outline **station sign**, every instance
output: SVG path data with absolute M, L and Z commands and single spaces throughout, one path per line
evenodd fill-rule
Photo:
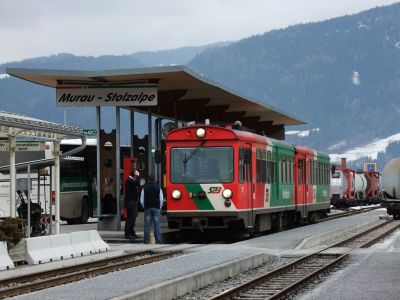
M 16 151 L 45 151 L 45 142 L 36 142 L 26 141 L 28 142 L 21 141 L 17 141 L 16 144 Z M 10 148 L 9 146 L 9 142 L 7 141 L 0 141 L 0 151 L 6 151 L 8 152 Z
M 157 89 L 157 85 L 144 85 L 140 86 L 134 85 L 136 86 L 109 86 L 105 87 L 91 86 L 57 86 L 56 91 L 56 106 L 60 107 L 83 106 L 155 106 L 158 104 Z

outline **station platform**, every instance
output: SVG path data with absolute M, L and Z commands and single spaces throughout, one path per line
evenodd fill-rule
M 139 238 L 133 240 L 125 239 L 124 229 L 125 221 L 121 221 L 121 230 L 115 231 L 106 231 L 98 230 L 97 218 L 90 218 L 87 224 L 68 225 L 66 222 L 62 222 L 60 229 L 60 233 L 69 233 L 77 231 L 93 230 L 97 230 L 104 241 L 111 244 L 120 243 L 143 243 L 144 229 L 144 216 L 143 212 L 139 212 L 137 219 L 136 217 L 135 231 Z M 161 223 L 161 229 L 163 240 L 169 241 L 169 235 L 175 232 L 177 230 L 170 230 L 168 227 L 166 216 L 162 214 Z M 55 231 L 55 227 L 53 225 L 53 232 Z M 150 230 L 153 231 L 153 225 Z
M 174 258 L 112 273 L 16 297 L 14 299 L 74 299 L 78 298 L 93 299 L 171 299 L 215 282 L 223 280 L 264 263 L 273 263 L 281 257 L 301 256 L 322 246 L 327 239 L 338 238 L 349 228 L 369 223 L 379 222 L 381 216 L 387 216 L 384 210 L 376 210 L 358 215 L 306 226 L 227 245 L 199 245 L 199 247 L 183 245 L 110 244 L 111 250 L 104 255 L 114 255 L 118 253 L 128 253 L 150 249 L 154 251 L 166 251 L 175 250 L 181 247 L 186 255 L 178 256 Z M 306 299 L 398 299 L 400 291 L 399 279 L 399 271 L 400 234 L 395 232 L 390 244 L 359 251 L 352 255 L 352 263 L 333 276 L 329 276 L 322 285 L 317 286 L 310 294 L 297 295 Z M 70 259 L 65 261 L 45 264 L 38 266 L 24 266 L 25 272 L 37 272 L 38 268 L 56 266 L 56 263 L 71 263 L 76 259 Z M 377 298 L 378 292 L 368 294 L 368 289 L 376 288 L 383 296 Z M 99 254 L 79 258 L 91 261 Z M 11 275 L 18 270 L 8 270 L 0 273 Z M 378 286 L 380 280 L 387 280 L 386 285 Z M 306 244 L 304 240 L 314 240 L 306 246 L 298 247 Z M 341 288 L 338 282 L 343 282 L 345 289 Z M 336 295 L 331 291 L 337 288 Z M 371 281 L 378 283 L 371 286 Z M 384 293 L 383 288 L 391 293 Z M 336 296 L 330 297 L 329 292 Z

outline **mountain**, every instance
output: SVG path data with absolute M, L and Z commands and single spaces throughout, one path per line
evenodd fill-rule
M 0 74 L 4 73 L 5 67 L 32 67 L 37 68 L 90 70 L 131 68 L 178 64 L 185 64 L 193 70 L 234 90 L 259 100 L 307 121 L 308 125 L 286 128 L 293 133 L 286 136 L 289 142 L 305 145 L 330 153 L 345 153 L 350 149 L 399 133 L 398 119 L 400 115 L 400 2 L 389 6 L 375 8 L 356 14 L 319 22 L 298 25 L 253 36 L 236 42 L 222 43 L 198 47 L 190 47 L 152 52 L 143 52 L 119 56 L 81 57 L 68 54 L 62 54 L 0 65 Z M 55 91 L 13 78 L 0 79 L 0 110 L 25 113 L 31 116 L 62 123 L 65 110 L 47 105 L 53 101 Z M 74 110 L 68 113 L 68 123 L 86 128 L 94 127 L 94 113 Z M 390 155 L 381 151 L 377 158 L 384 162 Z M 388 146 L 394 155 L 398 146 Z M 104 123 L 112 123 L 112 117 Z
M 216 81 L 308 121 L 309 125 L 294 128 L 301 131 L 320 128 L 306 136 L 291 135 L 287 137 L 289 141 L 314 147 L 329 153 L 341 151 L 369 142 L 377 138 L 391 135 L 400 131 L 397 121 L 400 115 L 400 3 L 388 6 L 376 8 L 353 15 L 336 18 L 322 22 L 303 24 L 250 37 L 224 47 L 205 50 L 190 62 L 189 67 Z

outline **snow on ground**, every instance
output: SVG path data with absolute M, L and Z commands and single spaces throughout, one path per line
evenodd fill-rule
M 3 79 L 11 77 L 7 74 L 0 74 L 0 79 Z
M 358 210 L 362 209 L 367 208 L 379 207 L 381 205 L 379 204 L 375 205 L 371 205 L 361 206 L 353 206 L 348 209 L 352 210 Z M 386 208 L 381 208 L 383 209 L 376 209 L 379 210 L 384 210 L 386 213 Z
M 351 150 L 349 150 L 341 154 L 330 154 L 331 162 L 339 162 L 342 157 L 346 157 L 348 161 L 354 161 L 364 157 L 368 157 L 371 159 L 376 160 L 379 152 L 385 152 L 389 144 L 395 142 L 400 141 L 400 133 L 399 133 L 377 141 L 371 143 L 363 146 L 357 147 Z
M 373 245 L 370 248 L 374 249 L 387 250 L 390 252 L 394 251 L 399 248 L 400 244 L 399 242 L 400 240 L 400 231 L 398 230 L 393 233 L 380 242 Z

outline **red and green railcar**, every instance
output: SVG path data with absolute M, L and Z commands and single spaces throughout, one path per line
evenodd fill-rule
M 168 133 L 166 147 L 167 197 L 167 215 L 170 228 L 211 230 L 218 229 L 236 229 L 256 232 L 279 228 L 298 222 L 303 223 L 324 217 L 330 208 L 329 189 L 329 156 L 304 147 L 299 147 L 249 132 L 225 127 L 206 125 L 195 125 L 173 130 Z

